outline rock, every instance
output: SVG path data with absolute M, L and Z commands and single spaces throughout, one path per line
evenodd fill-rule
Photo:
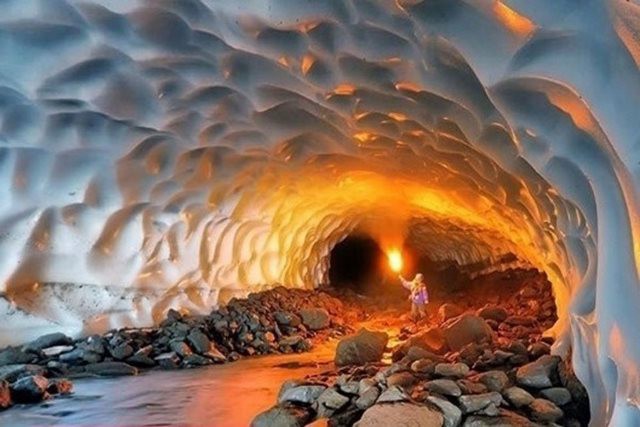
M 73 340 L 69 337 L 62 333 L 53 333 L 44 335 L 29 343 L 24 347 L 24 351 L 37 353 L 38 352 L 45 348 L 57 346 L 66 346 L 72 344 Z
M 0 366 L 0 381 L 6 381 L 10 383 L 14 382 L 21 377 L 32 375 L 44 375 L 46 369 L 38 365 L 28 364 L 13 364 L 11 365 Z
M 499 415 L 499 410 L 497 406 L 493 403 L 490 403 L 489 405 L 482 409 L 477 412 L 477 413 L 481 415 L 485 415 L 493 417 Z
M 352 426 L 361 418 L 364 411 L 354 406 L 350 406 L 345 410 L 340 411 L 334 414 L 328 421 L 327 426 L 330 427 L 337 427 Z
M 359 397 L 355 400 L 355 404 L 358 408 L 363 410 L 368 408 L 374 404 L 378 398 L 380 394 L 380 390 L 375 386 L 367 388 L 364 392 L 361 392 Z
M 523 389 L 518 387 L 510 387 L 503 391 L 503 395 L 510 404 L 516 408 L 520 408 L 528 405 L 535 399 L 532 395 Z
M 101 376 L 114 376 L 137 375 L 138 371 L 135 367 L 123 362 L 114 362 L 104 362 L 89 364 L 85 366 L 85 371 L 89 373 Z
M 458 318 L 445 328 L 443 330 L 443 336 L 449 348 L 456 352 L 466 345 L 475 342 L 479 343 L 484 341 L 491 342 L 493 338 L 493 331 L 481 317 L 470 314 L 466 314 Z
M 543 397 L 548 400 L 559 406 L 567 405 L 572 399 L 571 393 L 566 388 L 560 387 L 554 387 L 552 388 L 545 389 L 540 392 Z
M 5 409 L 11 406 L 13 402 L 12 401 L 10 392 L 9 383 L 6 381 L 0 381 L 0 409 Z
M 126 359 L 126 362 L 134 366 L 143 367 L 152 367 L 156 365 L 156 361 L 155 361 L 146 355 L 137 353 L 132 356 Z
M 417 360 L 411 364 L 411 370 L 416 373 L 424 375 L 431 375 L 435 373 L 435 369 L 436 363 L 431 360 L 427 359 L 421 359 Z
M 202 332 L 200 330 L 194 329 L 187 336 L 187 340 L 191 347 L 197 353 L 204 355 L 209 351 L 210 347 L 210 341 L 208 337 Z
M 444 420 L 442 415 L 438 410 L 409 403 L 394 403 L 396 404 L 375 405 L 366 410 L 359 421 L 354 424 L 354 427 L 376 427 L 399 426 L 428 427 L 442 427 Z
M 443 395 L 448 396 L 458 397 L 462 395 L 460 388 L 453 380 L 445 379 L 438 379 L 427 382 L 425 385 L 426 389 L 431 392 L 436 393 Z
M 341 392 L 350 395 L 358 395 L 359 393 L 359 382 L 355 381 L 346 381 L 348 382 L 340 383 L 338 385 L 340 393 Z
M 302 323 L 311 330 L 320 330 L 329 327 L 330 323 L 330 317 L 328 311 L 324 309 L 320 308 L 310 308 L 306 309 L 300 310 L 299 314 L 302 319 Z
M 313 414 L 310 408 L 292 405 L 286 405 L 284 406 L 276 406 L 256 416 L 251 423 L 251 427 L 301 427 L 307 425 L 313 418 Z
M 59 360 L 66 363 L 75 364 L 79 362 L 90 363 L 97 363 L 103 360 L 101 355 L 85 349 L 83 348 L 77 348 L 69 352 L 64 353 L 59 356 Z
M 477 314 L 481 317 L 486 320 L 493 320 L 499 323 L 503 322 L 508 316 L 508 312 L 504 308 L 496 306 L 486 306 L 479 310 Z
M 502 371 L 493 370 L 495 371 L 488 371 L 484 373 L 477 375 L 473 379 L 485 385 L 489 391 L 495 391 L 499 392 L 503 390 L 509 382 L 508 376 Z
M 526 418 L 513 412 L 502 409 L 499 412 L 498 416 L 486 416 L 472 415 L 467 417 L 462 427 L 540 427 L 540 425 L 532 422 Z
M 277 323 L 282 326 L 288 326 L 297 327 L 301 322 L 300 318 L 294 314 L 289 312 L 278 311 L 273 315 Z
M 335 363 L 337 366 L 354 365 L 360 365 L 371 362 L 377 362 L 381 359 L 388 341 L 388 335 L 383 332 L 372 332 L 362 328 L 357 334 L 343 339 L 338 344 L 335 357 Z
M 110 353 L 113 358 L 117 360 L 122 360 L 127 358 L 133 355 L 134 351 L 132 346 L 125 342 L 114 347 L 110 348 Z
M 464 378 L 469 372 L 469 368 L 466 364 L 462 363 L 440 363 L 435 366 L 435 373 L 440 376 L 454 378 Z
M 528 349 L 528 353 L 533 359 L 537 359 L 542 356 L 550 353 L 550 346 L 547 344 L 543 342 L 537 342 L 532 344 L 531 344 Z
M 38 375 L 31 376 L 27 376 L 19 379 L 10 385 L 11 396 L 14 403 L 37 403 L 47 398 L 48 396 L 46 391 L 48 386 L 48 381 L 45 377 Z
M 555 422 L 562 418 L 564 414 L 562 410 L 552 402 L 548 400 L 538 398 L 533 401 L 529 406 L 531 411 L 531 415 L 534 420 L 545 422 Z
M 211 359 L 205 357 L 195 353 L 185 357 L 182 361 L 183 366 L 187 367 L 204 366 L 209 365 L 213 363 Z
M 47 389 L 47 393 L 52 394 L 50 395 L 55 395 L 59 394 L 64 395 L 72 393 L 73 389 L 73 383 L 67 379 L 60 378 L 56 379 L 50 379 L 48 385 Z
M 41 350 L 45 357 L 53 357 L 58 356 L 61 354 L 66 353 L 71 351 L 75 348 L 74 347 L 69 345 L 61 345 L 57 346 L 54 346 L 46 348 L 44 348 Z
M 459 406 L 462 412 L 466 414 L 482 410 L 491 404 L 498 406 L 502 403 L 502 397 L 500 393 L 494 392 L 490 392 L 488 393 L 472 395 L 463 395 L 458 398 L 459 402 Z
M 382 392 L 379 397 L 376 403 L 389 403 L 402 402 L 410 400 L 409 396 L 400 388 L 396 386 L 392 386 Z
M 552 378 L 560 360 L 558 356 L 545 355 L 535 361 L 520 367 L 516 373 L 517 384 L 534 388 L 547 388 L 553 386 Z
M 448 401 L 435 396 L 428 396 L 427 400 L 438 407 L 442 413 L 444 418 L 444 427 L 456 427 L 460 424 L 462 417 L 462 413 L 459 408 Z
M 212 360 L 217 363 L 222 363 L 226 361 L 228 359 L 225 355 L 220 352 L 213 342 L 210 342 L 209 350 L 205 353 L 204 354 L 204 355 Z
M 407 389 L 408 388 L 415 384 L 417 380 L 414 375 L 409 372 L 399 372 L 391 375 L 386 379 L 388 387 L 396 386 Z
M 440 322 L 444 322 L 450 319 L 458 316 L 464 313 L 464 309 L 457 305 L 452 303 L 445 303 L 440 306 L 438 310 L 438 315 Z
M 171 341 L 169 346 L 171 350 L 181 357 L 185 357 L 194 353 L 192 351 L 188 344 L 182 341 L 174 340 L 176 341 Z
M 316 410 L 318 418 L 328 418 L 334 413 L 347 405 L 350 400 L 347 396 L 343 395 L 334 388 L 331 387 L 324 390 L 317 400 L 316 405 Z
M 28 364 L 33 362 L 37 360 L 37 358 L 34 354 L 28 353 L 16 348 L 12 347 L 8 347 L 0 352 L 0 366 L 9 365 L 24 364 Z
M 461 388 L 462 394 L 479 394 L 486 393 L 488 390 L 484 384 L 472 381 L 465 379 L 456 380 L 456 384 Z
M 317 384 L 307 384 L 293 385 L 289 382 L 286 382 L 281 389 L 278 398 L 278 403 L 283 403 L 287 402 L 294 403 L 311 404 L 317 400 L 327 387 L 325 385 Z
M 85 350 L 86 352 L 90 352 L 104 357 L 105 351 L 105 347 L 101 336 L 95 335 L 87 337 L 84 341 L 78 343 L 78 348 Z
M 411 348 L 416 347 L 437 354 L 446 352 L 446 344 L 442 329 L 435 327 L 437 328 L 431 328 L 423 332 L 414 335 L 399 347 L 399 359 L 405 356 Z
M 428 359 L 435 362 L 439 362 L 444 361 L 443 357 L 436 354 L 423 348 L 417 347 L 418 346 L 413 346 L 409 348 L 404 357 L 408 362 L 416 361 L 422 359 Z

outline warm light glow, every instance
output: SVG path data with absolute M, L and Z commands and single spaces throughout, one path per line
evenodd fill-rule
M 400 272 L 402 268 L 403 264 L 402 256 L 399 250 L 395 249 L 393 249 L 388 252 L 388 258 L 390 267 L 392 271 L 396 272 Z

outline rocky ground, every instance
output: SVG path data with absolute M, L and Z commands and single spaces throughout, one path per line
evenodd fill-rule
M 90 376 L 109 376 L 136 375 L 142 370 L 190 368 L 234 361 L 242 357 L 264 354 L 302 352 L 309 350 L 315 342 L 341 336 L 353 331 L 347 326 L 363 315 L 356 305 L 346 304 L 327 293 L 292 289 L 277 288 L 272 290 L 251 294 L 245 299 L 233 299 L 227 305 L 204 316 L 184 316 L 173 310 L 169 311 L 166 319 L 156 328 L 119 330 L 75 340 L 60 333 L 45 335 L 26 345 L 6 348 L 0 351 L 0 408 L 5 409 L 15 404 L 40 402 L 53 396 L 72 392 L 73 384 L 67 379 Z
M 391 425 L 422 426 L 527 426 L 550 425 L 574 426 L 587 425 L 589 418 L 588 396 L 567 362 L 549 354 L 552 341 L 541 334 L 556 322 L 555 308 L 549 284 L 544 276 L 532 271 L 514 271 L 494 275 L 447 299 L 458 303 L 431 304 L 429 319 L 416 324 L 408 323 L 396 338 L 402 342 L 390 349 L 388 332 L 363 330 L 340 341 L 335 354 L 335 369 L 318 376 L 289 381 L 282 385 L 277 404 L 254 419 L 252 426 L 302 426 L 324 419 L 331 426 L 387 426 Z M 486 286 L 492 282 L 505 281 L 509 286 Z M 388 355 L 390 361 L 382 361 Z

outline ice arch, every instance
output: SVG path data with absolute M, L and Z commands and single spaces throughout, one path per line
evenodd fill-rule
M 638 131 L 640 94 L 638 4 L 617 0 L 507 1 L 470 0 L 324 1 L 102 0 L 5 0 L 0 27 L 0 224 L 1 342 L 23 341 L 50 328 L 71 333 L 154 322 L 170 306 L 202 311 L 233 294 L 272 285 L 312 286 L 326 279 L 329 250 L 353 231 L 364 231 L 385 246 L 398 245 L 409 235 L 436 259 L 494 264 L 513 253 L 518 263 L 544 269 L 553 282 L 560 320 L 551 332 L 559 337 L 558 352 L 572 345 L 574 367 L 590 392 L 593 425 L 631 425 L 640 423 L 638 408 L 638 245 Z

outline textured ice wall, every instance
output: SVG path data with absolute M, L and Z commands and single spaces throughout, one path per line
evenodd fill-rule
M 330 248 L 355 229 L 367 232 L 389 247 L 411 238 L 435 259 L 492 263 L 513 252 L 521 262 L 546 270 L 553 283 L 561 320 L 552 332 L 560 338 L 559 352 L 572 345 L 575 368 L 590 392 L 594 425 L 638 425 L 639 344 L 638 209 L 640 94 L 640 15 L 636 2 L 591 0 L 405 0 L 389 1 L 217 0 L 0 0 L 0 282 L 2 287 L 0 343 L 20 342 L 50 329 L 78 333 L 127 325 L 149 325 L 171 306 L 199 312 L 236 293 L 281 283 L 291 286 L 312 286 L 324 281 Z

